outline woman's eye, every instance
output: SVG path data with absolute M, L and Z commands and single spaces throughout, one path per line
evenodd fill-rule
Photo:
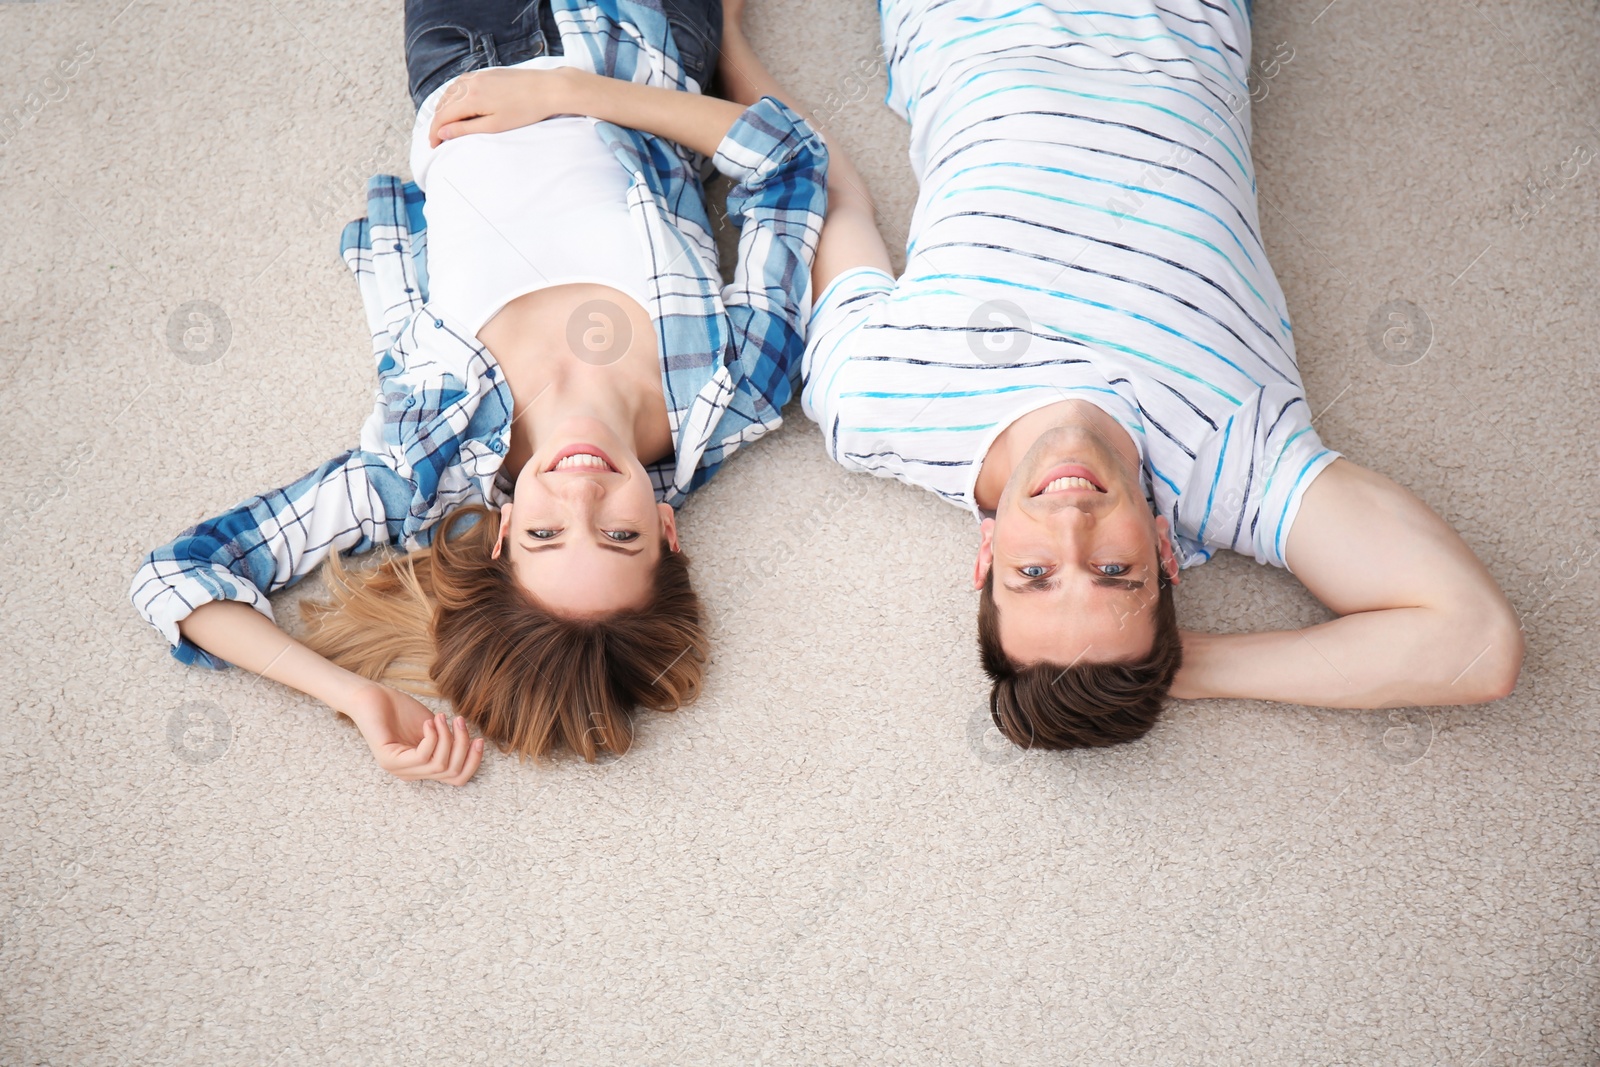
M 1026 565 L 1019 568 L 1019 573 L 1023 576 L 1031 579 L 1042 578 L 1047 574 L 1048 568 L 1043 565 Z
M 557 536 L 560 531 L 548 528 L 528 529 L 529 536 L 537 540 L 549 540 Z
M 636 540 L 639 536 L 638 531 L 626 530 L 615 530 L 611 531 L 605 531 L 605 535 L 613 541 L 621 543 L 627 543 Z
M 1127 574 L 1130 568 L 1126 565 L 1118 564 L 1106 564 L 1098 567 L 1098 570 L 1103 574 L 1109 577 L 1118 577 Z

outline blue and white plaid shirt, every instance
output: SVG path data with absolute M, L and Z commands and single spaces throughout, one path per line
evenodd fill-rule
M 220 669 L 229 665 L 182 638 L 177 624 L 205 602 L 243 601 L 272 618 L 267 594 L 299 581 L 332 552 L 351 554 L 385 544 L 413 548 L 430 544 L 434 527 L 450 511 L 470 503 L 504 504 L 510 479 L 499 479 L 510 432 L 513 399 L 492 356 L 469 334 L 427 304 L 426 234 L 420 189 L 393 176 L 377 176 L 368 185 L 368 216 L 345 227 L 341 251 L 360 285 L 377 359 L 378 395 L 358 445 L 288 485 L 257 496 L 184 532 L 146 557 L 131 586 L 135 608 L 168 639 L 178 660 Z M 724 138 L 712 163 L 734 182 L 726 212 L 741 228 L 734 282 L 723 287 L 699 174 L 701 157 L 667 140 L 603 122 L 596 128 L 632 178 L 629 202 L 650 259 L 649 311 L 655 323 L 675 454 L 649 468 L 658 499 L 677 506 L 738 448 L 775 428 L 798 383 L 809 300 L 810 265 L 825 211 L 826 149 L 806 123 L 777 100 L 768 97 L 747 109 Z M 687 85 L 661 11 L 627 0 L 553 0 L 567 53 L 588 69 L 620 79 L 678 89 Z

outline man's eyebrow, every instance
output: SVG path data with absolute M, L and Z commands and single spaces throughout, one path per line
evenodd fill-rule
M 1019 584 L 1008 582 L 1003 583 L 1009 591 L 1020 594 L 1045 592 L 1055 587 L 1057 583 L 1052 576 L 1035 577 Z
M 1142 591 L 1146 588 L 1148 582 L 1141 580 L 1134 580 L 1105 575 L 1096 575 L 1093 580 L 1094 585 L 1104 588 L 1118 589 L 1131 592 Z M 1045 576 L 1017 584 L 1007 582 L 1003 583 L 1009 591 L 1020 594 L 1046 592 L 1056 587 L 1056 580 L 1051 576 Z

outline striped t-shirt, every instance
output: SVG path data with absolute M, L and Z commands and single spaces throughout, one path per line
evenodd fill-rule
M 1259 237 L 1248 119 L 1249 20 L 1240 0 L 1100 0 L 1089 11 L 1017 0 L 884 0 L 882 11 L 892 106 L 911 122 L 911 161 L 921 183 L 901 278 L 864 268 L 844 273 L 817 299 L 805 359 L 804 410 L 822 429 L 830 456 L 848 468 L 899 478 L 976 512 L 974 486 L 984 455 L 1003 428 L 1028 411 L 1067 399 L 1090 400 L 1118 421 L 1138 444 L 1151 506 L 1170 520 L 1181 563 L 1198 564 L 1222 546 L 1283 567 L 1285 542 L 1304 490 L 1335 457 L 1313 430 L 1295 359 L 1288 312 Z

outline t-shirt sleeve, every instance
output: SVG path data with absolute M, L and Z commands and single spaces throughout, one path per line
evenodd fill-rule
M 806 346 L 802 366 L 803 382 L 802 403 L 806 415 L 826 430 L 836 413 L 832 387 L 842 369 L 863 346 L 862 328 L 889 297 L 896 283 L 891 276 L 877 268 L 861 267 L 846 271 L 837 276 L 816 299 L 808 324 Z
M 1180 554 L 1206 559 L 1215 548 L 1226 548 L 1268 564 L 1286 568 L 1286 540 L 1309 484 L 1340 455 L 1322 444 L 1313 426 L 1307 401 L 1298 388 L 1285 382 L 1263 388 L 1215 431 L 1197 453 L 1191 481 L 1180 498 L 1177 528 Z

